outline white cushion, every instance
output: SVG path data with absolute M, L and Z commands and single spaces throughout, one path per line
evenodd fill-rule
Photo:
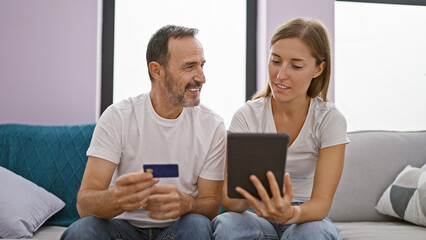
M 45 221 L 64 207 L 65 203 L 59 198 L 26 179 L 14 173 L 7 169 L 0 167 L 0 190 L 1 194 L 0 201 L 0 237 L 5 238 L 31 238 L 33 234 Z

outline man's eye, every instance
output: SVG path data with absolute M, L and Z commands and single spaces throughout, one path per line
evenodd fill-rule
M 275 64 L 279 64 L 281 62 L 278 60 L 271 59 L 271 62 Z

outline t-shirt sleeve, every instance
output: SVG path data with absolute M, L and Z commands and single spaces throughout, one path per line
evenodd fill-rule
M 224 180 L 224 176 L 226 155 L 226 146 L 227 142 L 226 129 L 223 120 L 216 129 L 213 136 L 208 155 L 207 159 L 203 167 L 200 177 L 206 179 L 219 181 Z
M 120 118 L 117 112 L 110 105 L 104 112 L 98 121 L 95 128 L 88 151 L 86 152 L 87 156 L 91 156 L 101 158 L 117 164 L 120 162 L 121 154 L 121 131 L 122 131 Z
M 229 132 L 238 133 L 245 133 L 249 132 L 249 125 L 247 121 L 248 120 L 246 116 L 247 114 L 248 109 L 246 105 L 245 105 L 238 110 L 237 110 L 233 116 L 229 129 Z
M 347 135 L 347 125 L 346 120 L 342 113 L 338 109 L 334 108 L 327 113 L 324 118 L 320 127 L 321 144 L 320 149 L 333 146 L 343 144 L 349 143 L 350 141 Z

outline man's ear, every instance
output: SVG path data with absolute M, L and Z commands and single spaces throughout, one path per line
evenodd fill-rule
M 148 68 L 151 75 L 156 81 L 161 81 L 163 77 L 164 73 L 163 74 L 163 70 L 162 66 L 157 62 L 153 61 L 149 63 Z

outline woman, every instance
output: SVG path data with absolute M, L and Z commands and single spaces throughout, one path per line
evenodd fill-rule
M 266 173 L 273 195 L 271 199 L 256 176 L 250 176 L 250 180 L 255 186 L 262 199 L 257 199 L 240 187 L 235 188 L 245 199 L 231 199 L 227 197 L 226 181 L 223 191 L 223 204 L 227 212 L 216 217 L 213 221 L 215 239 L 341 239 L 340 231 L 327 217 L 343 168 L 345 146 L 348 142 L 345 117 L 327 99 L 327 93 L 331 72 L 331 59 L 329 39 L 326 31 L 322 24 L 315 20 L 298 18 L 285 23 L 276 30 L 270 42 L 270 55 L 268 64 L 269 82 L 265 90 L 257 94 L 234 114 L 229 130 L 231 132 L 284 132 L 290 135 L 285 178 L 284 196 L 280 195 L 278 185 L 272 172 Z

